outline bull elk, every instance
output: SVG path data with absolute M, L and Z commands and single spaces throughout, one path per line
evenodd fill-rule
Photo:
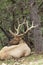
M 32 25 L 29 29 L 28 26 L 28 25 L 25 21 L 21 24 L 20 23 L 17 30 L 16 28 L 17 33 L 14 33 L 10 30 L 9 29 L 10 33 L 15 37 L 8 43 L 13 44 L 15 44 L 20 43 L 18 45 L 14 45 L 7 47 L 9 46 L 6 46 L 0 50 L 0 59 L 8 59 L 12 57 L 17 58 L 19 58 L 23 56 L 27 56 L 30 55 L 31 51 L 31 49 L 30 48 L 22 38 L 22 36 L 23 36 L 29 31 L 32 29 L 37 27 L 39 25 L 33 26 L 33 22 Z M 21 25 L 22 25 L 25 24 L 26 24 L 27 28 L 27 29 L 23 34 L 19 34 L 19 29 Z

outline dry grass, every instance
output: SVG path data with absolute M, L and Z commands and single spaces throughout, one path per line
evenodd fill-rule
M 21 59 L 16 59 L 15 60 L 13 59 L 1 61 L 0 59 L 0 65 L 2 65 L 4 63 L 8 65 L 43 65 L 43 55 L 39 55 L 36 54 L 32 55 L 31 55 L 27 57 L 19 58 Z

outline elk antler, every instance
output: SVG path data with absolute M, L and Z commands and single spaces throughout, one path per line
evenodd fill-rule
M 29 32 L 30 30 L 35 28 L 38 27 L 38 25 L 35 25 L 34 27 L 33 22 L 32 22 L 32 26 L 29 29 L 28 26 L 27 26 L 27 30 L 24 33 L 17 36 L 22 36 Z M 27 24 L 26 25 L 27 25 Z
M 26 18 L 25 18 L 23 23 L 21 24 L 20 24 L 18 19 L 18 28 L 16 29 L 15 27 L 16 32 L 17 31 L 16 35 L 20 34 L 19 33 L 20 25 L 21 27 L 24 23 L 25 25 Z
M 28 21 L 27 23 L 26 19 L 23 20 L 25 21 L 21 24 L 20 25 L 18 20 L 18 25 L 19 23 L 17 30 L 16 28 L 17 33 L 13 33 L 10 29 L 9 32 L 14 36 L 23 36 L 24 35 L 29 31 L 34 28 L 38 27 L 38 25 L 36 25 L 34 26 L 32 21 L 32 26 L 30 28 L 28 25 Z M 27 29 L 24 33 L 20 34 L 19 33 L 19 29 L 21 25 L 24 25 L 22 24 L 26 24 L 27 28 Z
M 20 25 L 21 27 L 24 23 L 25 25 L 26 18 L 25 18 L 23 23 L 21 24 L 20 24 L 18 19 L 18 23 L 18 28 L 17 28 L 14 26 L 17 33 L 13 33 L 10 29 L 9 31 L 13 36 L 17 36 L 19 33 Z

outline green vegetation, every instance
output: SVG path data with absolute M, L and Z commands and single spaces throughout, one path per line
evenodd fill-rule
M 30 26 L 31 26 L 30 17 L 29 18 L 30 12 L 30 11 L 28 3 L 29 0 L 14 0 L 17 2 L 14 4 L 12 4 L 11 0 L 0 0 L 0 26 L 4 27 L 3 28 L 8 30 L 11 29 L 11 26 L 13 22 L 16 22 L 17 24 L 17 20 L 20 16 L 20 23 L 21 23 L 23 18 L 22 17 L 24 14 L 26 16 L 28 21 L 29 21 L 28 24 Z M 26 62 L 27 63 L 28 63 L 28 64 L 25 65 L 28 65 L 30 63 L 29 62 L 35 62 L 37 60 L 43 59 L 43 55 L 34 55 L 36 54 L 32 55 L 28 57 L 22 58 L 24 59 L 21 58 L 19 62 L 19 60 L 17 61 L 18 60 L 15 61 L 14 59 L 2 61 L 0 59 L 0 65 L 3 63 L 11 64 L 12 65 L 16 62 L 20 63 L 21 64 Z M 3 34 L 3 30 L 2 32 L 0 28 L 0 49 L 4 46 L 5 40 L 8 41 L 8 40 L 4 33 Z M 42 33 L 42 37 L 43 35 L 43 12 L 41 11 L 40 10 L 41 10 L 41 6 L 39 9 L 39 10 L 41 12 L 37 13 L 40 15 L 41 23 L 40 21 L 41 25 L 41 29 L 40 29 Z M 37 6 L 39 7 L 42 2 L 42 0 L 36 0 Z M 24 26 L 21 26 L 20 30 L 22 31 L 20 32 L 24 32 Z M 20 2 L 23 1 L 23 5 L 19 4 L 19 2 Z M 13 13 L 14 13 L 15 16 L 14 17 L 15 17 L 13 21 Z M 41 65 L 42 64 L 43 65 L 43 62 L 38 64 Z M 23 6 L 23 11 L 21 11 L 21 10 Z M 24 60 L 24 61 L 21 60 L 25 59 Z M 15 12 L 13 12 L 13 11 L 14 11 Z M 32 39 L 33 39 L 33 38 L 32 37 Z M 34 65 L 35 65 L 35 64 L 34 63 Z
M 39 64 L 37 65 L 42 65 L 43 63 L 43 55 L 39 55 L 36 54 L 32 55 L 28 57 L 24 57 L 17 60 L 16 58 L 15 60 L 13 59 L 8 60 L 0 61 L 0 65 L 3 63 L 13 65 L 13 64 L 22 65 L 23 64 L 28 65 L 32 65 L 30 64 L 34 65 Z

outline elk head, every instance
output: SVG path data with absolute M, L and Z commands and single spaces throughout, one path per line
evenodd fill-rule
M 8 43 L 11 44 L 18 44 L 20 40 L 21 40 L 23 36 L 31 30 L 37 27 L 39 25 L 36 25 L 34 26 L 32 21 L 32 26 L 30 28 L 28 25 L 28 21 L 26 21 L 26 17 L 21 25 L 19 22 L 19 19 L 18 22 L 18 28 L 15 28 L 15 29 L 17 33 L 15 33 L 10 30 L 9 31 L 13 36 L 14 38 Z M 20 34 L 19 35 L 19 30 L 22 25 L 26 25 L 27 28 L 25 32 Z

